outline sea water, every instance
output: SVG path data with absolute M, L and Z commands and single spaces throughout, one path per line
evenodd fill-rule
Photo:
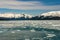
M 0 21 L 0 40 L 60 40 L 60 20 L 14 20 L 12 21 Z

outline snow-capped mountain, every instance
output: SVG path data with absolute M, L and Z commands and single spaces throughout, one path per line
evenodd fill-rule
M 34 16 L 27 14 L 20 14 L 12 13 L 8 13 L 0 14 L 0 20 L 60 20 L 60 11 L 50 11 L 52 12 L 43 13 L 38 16 Z
M 41 14 L 41 16 L 45 16 L 44 17 L 48 16 L 52 16 L 52 17 L 56 16 L 60 17 L 60 11 L 53 11 L 49 12 Z
M 0 17 L 11 18 L 16 18 L 23 17 L 28 18 L 26 17 L 30 18 L 33 16 L 31 15 L 26 14 L 22 14 L 10 13 L 3 13 L 5 14 L 0 14 Z
M 60 20 L 60 11 L 50 11 L 52 12 L 43 13 L 39 15 L 32 18 L 34 20 Z
M 60 11 L 53 11 L 49 12 L 40 14 L 40 16 L 38 16 L 39 21 L 40 19 L 45 20 L 60 20 Z

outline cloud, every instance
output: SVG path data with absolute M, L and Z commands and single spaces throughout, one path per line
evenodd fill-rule
M 43 10 L 60 10 L 60 5 L 53 5 L 51 6 L 45 5 L 41 2 L 35 1 L 20 1 L 12 0 L 14 1 L 10 0 L 7 0 L 9 1 L 5 0 L 6 1 L 3 0 L 2 1 L 0 0 L 0 4 L 0 8 L 4 8 L 13 9 L 26 10 L 38 10 L 36 9 Z
M 15 0 L 0 0 L 1 1 L 17 1 Z

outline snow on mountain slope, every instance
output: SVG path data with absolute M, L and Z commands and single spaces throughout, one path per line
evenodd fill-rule
M 27 18 L 32 18 L 33 16 L 32 15 L 24 14 L 22 14 L 26 17 L 25 18 L 29 17 Z
M 60 17 L 60 11 L 53 11 L 49 12 L 41 14 L 41 16 L 45 16 L 43 17 L 50 16 L 56 16 Z
M 26 17 L 30 18 L 33 16 L 26 14 L 22 14 L 10 13 L 3 13 L 5 14 L 0 14 L 0 17 L 12 18 L 14 17 L 15 18 L 23 17 L 28 18 Z

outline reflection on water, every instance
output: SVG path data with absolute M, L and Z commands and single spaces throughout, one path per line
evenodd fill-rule
M 38 20 L 34 21 L 31 21 L 33 20 L 29 21 L 0 21 L 0 40 L 60 40 L 60 21 L 54 20 L 56 21 L 52 20 L 50 20 L 48 21 L 49 20 L 44 21 L 46 20 L 42 21 L 43 20 L 39 21 Z

